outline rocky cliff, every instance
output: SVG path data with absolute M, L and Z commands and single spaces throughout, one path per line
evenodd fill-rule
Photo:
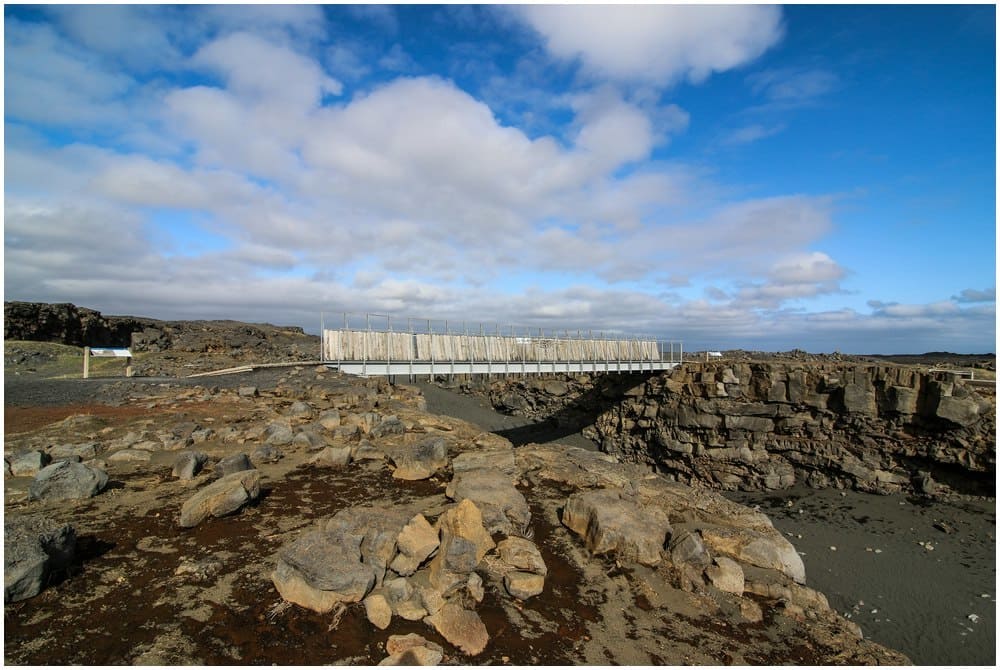
M 97 311 L 67 303 L 55 304 L 10 301 L 4 304 L 4 339 L 56 342 L 76 346 L 109 346 L 130 347 L 133 353 L 204 355 L 208 357 L 220 356 L 225 359 L 214 362 L 220 367 L 232 361 L 266 362 L 316 359 L 319 354 L 319 337 L 305 334 L 302 328 L 295 326 L 279 326 L 222 320 L 166 321 L 142 317 L 122 316 L 106 316 Z M 171 365 L 172 355 L 137 362 L 137 375 L 177 373 Z
M 819 489 L 831 486 L 881 493 L 915 489 L 931 494 L 936 479 L 961 488 L 976 480 L 992 482 L 995 471 L 995 394 L 972 388 L 954 374 L 922 372 L 910 367 L 883 365 L 794 365 L 745 363 L 736 365 L 714 364 L 686 365 L 670 374 L 653 377 L 631 391 L 621 404 L 597 418 L 595 425 L 604 449 L 634 461 L 647 462 L 683 481 L 703 481 L 724 489 L 778 489 L 802 482 Z
M 815 488 L 835 487 L 882 493 L 916 491 L 930 494 L 948 488 L 965 492 L 992 491 L 995 472 L 995 389 L 974 386 L 955 375 L 890 364 L 784 362 L 689 363 L 668 374 L 588 377 L 584 375 L 554 379 L 502 380 L 491 384 L 487 393 L 495 407 L 584 431 L 606 451 L 628 461 L 648 464 L 677 480 L 731 490 L 783 489 L 801 482 Z

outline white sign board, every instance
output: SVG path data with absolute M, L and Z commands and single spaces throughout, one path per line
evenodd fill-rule
M 94 357 L 117 357 L 132 358 L 133 356 L 131 352 L 128 348 L 98 348 L 90 347 L 90 355 Z
M 710 357 L 721 357 L 723 353 L 716 351 L 710 351 L 706 354 Z

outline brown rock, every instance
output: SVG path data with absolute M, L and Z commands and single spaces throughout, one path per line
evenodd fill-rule
M 439 611 L 423 620 L 436 629 L 446 640 L 469 656 L 479 655 L 485 648 L 489 640 L 489 636 L 485 626 L 477 613 L 463 608 L 453 603 L 448 603 Z

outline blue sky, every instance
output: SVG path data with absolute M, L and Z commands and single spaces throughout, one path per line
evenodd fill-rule
M 857 353 L 980 352 L 995 351 L 996 217 L 995 6 L 577 6 L 200 5 L 4 6 L 4 299 L 72 302 L 109 313 L 171 318 L 228 318 L 318 327 L 320 312 L 350 311 L 564 329 L 622 330 L 684 340 L 688 350 L 734 348 Z

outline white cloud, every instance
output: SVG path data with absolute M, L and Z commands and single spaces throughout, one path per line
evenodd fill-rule
M 26 23 L 14 18 L 6 18 L 5 26 L 5 118 L 47 124 L 92 126 L 125 122 L 128 111 L 120 98 L 137 84 L 130 76 L 105 67 L 98 58 L 69 44 L 47 25 Z
M 46 8 L 67 35 L 82 46 L 115 59 L 137 69 L 161 69 L 175 65 L 182 55 L 172 42 L 167 30 L 180 19 L 169 7 L 124 5 L 70 5 L 50 6 Z
M 784 123 L 771 126 L 767 126 L 760 124 L 751 124 L 731 130 L 723 134 L 718 141 L 718 144 L 722 146 L 737 146 L 746 145 L 776 135 L 785 129 Z
M 776 68 L 753 73 L 746 78 L 753 92 L 765 98 L 769 108 L 781 108 L 796 107 L 810 103 L 835 89 L 839 84 L 839 78 L 831 71 L 820 69 L 792 68 Z
M 588 5 L 579 6 L 529 5 L 514 10 L 545 39 L 546 48 L 556 57 L 566 59 L 579 58 L 587 71 L 596 76 L 631 82 L 649 82 L 661 86 L 669 86 L 685 78 L 698 84 L 714 72 L 720 72 L 740 66 L 755 59 L 780 40 L 783 32 L 780 8 L 772 6 L 645 5 L 615 6 Z
M 326 74 L 315 61 L 295 53 L 286 47 L 276 45 L 250 33 L 235 33 L 214 41 L 199 50 L 192 58 L 193 64 L 220 72 L 225 78 L 229 90 L 243 100 L 285 105 L 291 109 L 307 109 L 317 104 L 324 93 L 339 95 L 342 90 L 342 84 Z

